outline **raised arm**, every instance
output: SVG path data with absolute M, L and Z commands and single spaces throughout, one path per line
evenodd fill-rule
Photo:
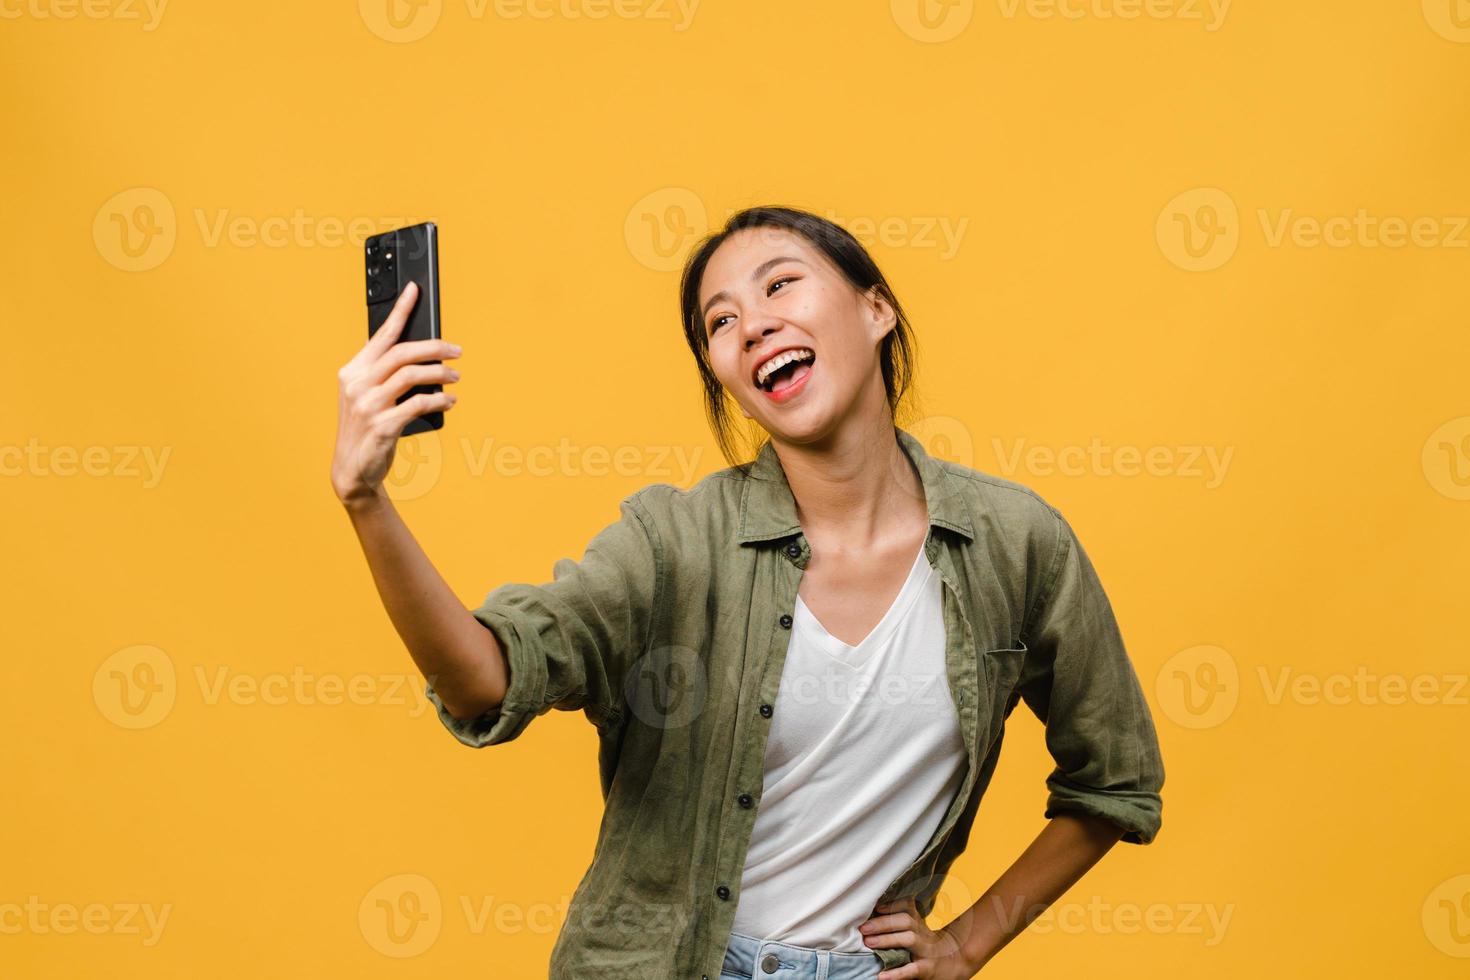
M 388 498 L 358 500 L 346 505 L 384 608 L 418 669 L 433 686 L 446 710 L 455 718 L 471 719 L 501 705 L 509 686 L 509 668 L 505 652 L 495 638 L 460 601 L 443 580 Z
M 448 708 L 468 718 L 500 703 L 509 685 L 506 658 L 494 638 L 457 599 L 401 519 L 382 485 L 393 459 L 399 434 L 410 419 L 432 411 L 449 410 L 457 398 L 446 392 L 416 395 L 397 405 L 397 399 L 414 385 L 457 381 L 460 374 L 447 364 L 422 363 L 459 357 L 459 348 L 440 339 L 395 343 L 417 296 L 417 287 L 410 282 L 383 325 L 339 371 L 339 423 L 331 470 L 332 487 L 352 522 L 385 609 L 419 670 L 434 683 Z

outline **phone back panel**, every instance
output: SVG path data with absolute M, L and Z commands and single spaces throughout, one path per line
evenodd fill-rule
M 441 338 L 440 303 L 437 245 L 437 227 L 432 221 L 379 234 L 368 239 L 364 244 L 369 337 L 375 334 L 388 317 L 399 295 L 410 281 L 418 283 L 419 295 L 397 343 Z M 405 436 L 443 427 L 443 412 L 432 412 L 411 420 L 400 433 Z M 397 400 L 401 403 L 416 394 L 440 392 L 441 384 L 413 386 Z M 436 360 L 422 363 L 442 363 Z

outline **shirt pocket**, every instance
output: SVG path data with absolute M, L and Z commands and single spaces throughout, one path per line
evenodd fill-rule
M 1025 659 L 1029 651 L 1025 643 L 1017 639 L 1014 646 L 987 650 L 982 653 L 985 689 L 983 693 L 993 720 L 1003 720 L 1008 713 L 1015 693 Z

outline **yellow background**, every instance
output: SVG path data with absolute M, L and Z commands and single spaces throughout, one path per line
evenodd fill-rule
M 579 713 L 541 717 L 518 743 L 472 753 L 423 712 L 422 684 L 388 621 L 328 480 L 340 366 L 362 342 L 360 230 L 440 222 L 445 333 L 464 346 L 460 399 L 439 439 L 419 439 L 420 470 L 394 470 L 404 518 L 467 606 L 504 581 L 541 581 L 616 515 L 616 500 L 649 482 L 686 484 L 724 465 L 708 433 L 677 319 L 675 269 L 699 232 L 752 203 L 794 203 L 859 229 L 913 317 L 921 349 L 917 433 L 946 456 L 1033 487 L 1071 518 L 1106 584 L 1158 723 L 1167 769 L 1163 830 L 1152 847 L 1119 846 L 985 970 L 986 977 L 1462 976 L 1470 962 L 1465 601 L 1470 444 L 1465 297 L 1470 8 L 1460 0 L 1389 3 L 1032 2 L 734 2 L 517 5 L 171 1 L 155 19 L 139 1 L 3 0 L 3 286 L 3 630 L 0 846 L 0 976 L 26 978 L 542 976 L 568 899 L 588 863 L 600 815 L 593 730 Z M 1040 829 L 1047 758 L 1039 722 L 1017 710 L 1002 765 L 930 925 L 938 926 L 987 886 Z M 1093 442 L 1155 460 L 1137 474 L 1093 457 L 1063 471 L 1046 464 Z M 533 472 L 494 450 L 544 451 L 566 443 L 567 456 Z M 1420 220 L 1417 240 L 1385 245 L 1383 219 Z M 418 925 L 389 935 L 383 910 L 413 911 Z M 632 464 L 599 472 L 599 450 Z M 169 917 L 151 937 L 142 910 Z

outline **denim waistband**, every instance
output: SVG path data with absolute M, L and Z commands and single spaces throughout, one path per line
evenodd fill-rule
M 755 938 L 732 931 L 725 953 L 722 972 L 737 977 L 753 980 L 873 980 L 882 969 L 882 962 L 875 952 L 838 952 Z

